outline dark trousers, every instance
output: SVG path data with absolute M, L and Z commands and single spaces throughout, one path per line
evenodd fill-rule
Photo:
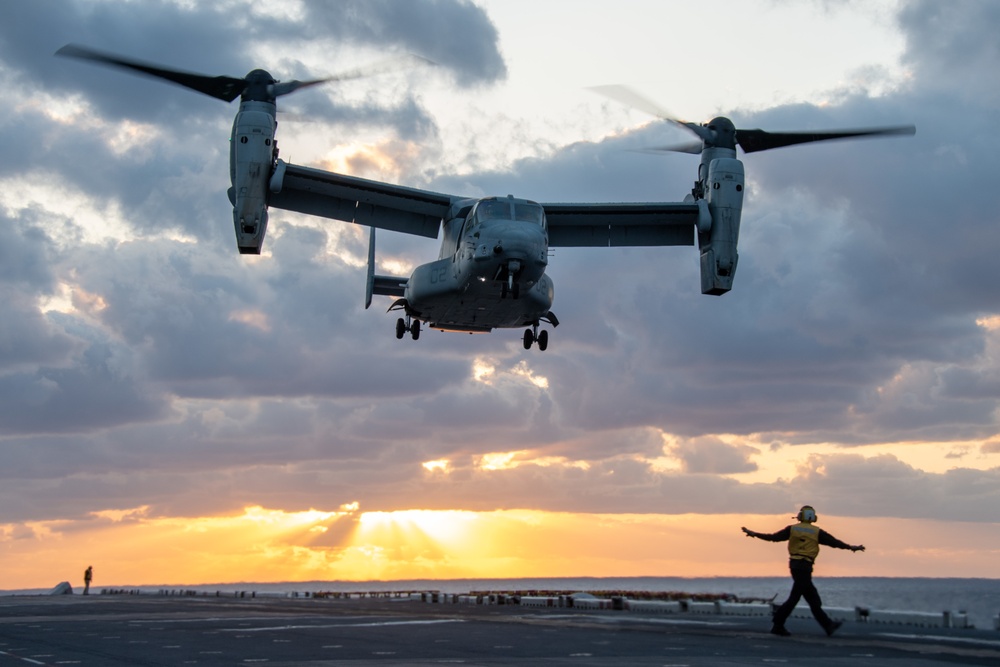
M 819 593 L 812 581 L 812 574 L 813 566 L 811 562 L 803 560 L 793 559 L 790 563 L 790 570 L 793 581 L 793 585 L 788 598 L 775 612 L 773 618 L 774 626 L 781 628 L 796 606 L 801 598 L 805 598 L 816 621 L 826 630 L 831 626 L 831 620 L 822 608 L 822 603 Z

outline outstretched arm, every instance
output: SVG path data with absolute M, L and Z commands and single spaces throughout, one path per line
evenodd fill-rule
M 790 527 L 786 527 L 778 532 L 769 534 L 765 533 L 761 533 L 747 529 L 745 526 L 740 529 L 749 537 L 752 537 L 768 541 L 779 542 L 788 540 L 790 536 Z
M 819 537 L 819 544 L 836 548 L 851 550 L 852 552 L 865 551 L 865 545 L 850 545 L 841 541 L 825 531 L 820 530 Z

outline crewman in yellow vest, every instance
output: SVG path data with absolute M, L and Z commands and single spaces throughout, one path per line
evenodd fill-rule
M 829 637 L 842 625 L 842 621 L 833 621 L 823 610 L 820 596 L 812 580 L 813 565 L 821 545 L 854 551 L 865 551 L 865 547 L 861 545 L 852 546 L 841 541 L 813 524 L 817 521 L 817 515 L 813 507 L 806 505 L 801 508 L 796 517 L 798 523 L 771 534 L 757 533 L 742 526 L 742 530 L 747 536 L 774 542 L 787 541 L 790 558 L 789 565 L 793 583 L 789 598 L 774 612 L 771 633 L 780 636 L 790 636 L 790 632 L 785 628 L 785 622 L 801 598 L 805 598 L 815 619 L 823 628 Z

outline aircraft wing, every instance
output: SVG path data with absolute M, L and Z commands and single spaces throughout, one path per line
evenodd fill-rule
M 449 195 L 411 188 L 279 162 L 278 169 L 284 172 L 275 174 L 279 191 L 271 194 L 268 206 L 431 238 L 437 238 L 441 222 L 454 198 Z
M 699 206 L 695 203 L 559 203 L 543 204 L 548 224 L 549 242 L 550 247 L 596 247 L 694 245 L 695 231 L 699 216 Z
M 452 203 L 464 198 L 279 162 L 276 178 L 280 191 L 271 194 L 268 206 L 431 238 L 437 238 L 440 225 Z M 550 247 L 589 247 L 694 245 L 694 229 L 698 222 L 699 209 L 696 203 L 556 203 L 542 204 L 547 216 Z

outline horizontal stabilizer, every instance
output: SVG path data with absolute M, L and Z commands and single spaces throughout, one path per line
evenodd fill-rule
M 400 277 L 373 275 L 373 285 L 372 294 L 401 297 L 403 296 L 408 282 L 408 278 Z

